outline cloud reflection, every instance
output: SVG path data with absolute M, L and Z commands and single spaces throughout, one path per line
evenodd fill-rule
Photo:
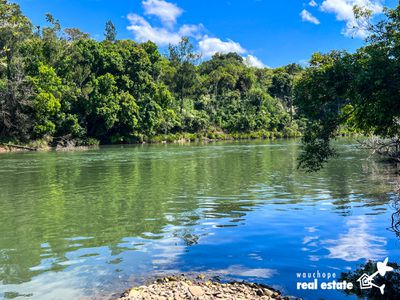
M 360 216 L 348 218 L 345 223 L 344 233 L 340 235 L 338 239 L 330 239 L 320 240 L 320 236 L 313 233 L 320 231 L 315 227 L 309 227 L 304 229 L 311 234 L 303 237 L 303 246 L 302 251 L 313 253 L 308 256 L 310 261 L 316 262 L 323 258 L 338 259 L 349 262 L 354 262 L 362 260 L 377 260 L 388 255 L 385 246 L 388 244 L 385 238 L 374 235 L 371 231 L 373 227 L 370 223 L 370 217 L 363 215 L 365 216 Z M 316 253 L 323 249 L 329 250 L 329 255 L 319 255 Z
M 348 229 L 347 233 L 340 235 L 338 240 L 326 240 L 322 243 L 328 245 L 326 248 L 330 252 L 328 256 L 330 258 L 342 259 L 349 262 L 353 262 L 361 260 L 378 260 L 387 255 L 387 252 L 384 248 L 387 243 L 385 238 L 373 235 L 370 230 L 373 227 L 369 224 L 367 216 L 357 216 L 359 217 L 352 218 L 346 221 L 346 225 Z
M 255 277 L 268 279 L 273 277 L 278 274 L 278 271 L 274 269 L 260 268 L 247 268 L 241 265 L 232 265 L 227 268 L 228 269 L 212 270 L 207 271 L 211 274 L 215 274 L 229 276 L 250 277 Z

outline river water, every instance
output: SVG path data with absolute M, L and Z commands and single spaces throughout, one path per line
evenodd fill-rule
M 324 170 L 310 174 L 296 169 L 296 159 L 299 149 L 299 141 L 281 141 L 217 143 L 213 144 L 120 146 L 79 152 L 15 153 L 0 155 L 0 298 L 33 299 L 75 299 L 108 298 L 132 285 L 163 274 L 190 273 L 202 272 L 226 279 L 254 281 L 274 286 L 287 294 L 312 299 L 357 299 L 339 291 L 297 290 L 297 273 L 316 272 L 331 274 L 353 270 L 368 259 L 400 261 L 399 239 L 389 230 L 393 209 L 390 204 L 393 178 L 386 165 L 375 160 L 355 142 L 344 140 L 336 145 L 341 156 L 332 160 Z

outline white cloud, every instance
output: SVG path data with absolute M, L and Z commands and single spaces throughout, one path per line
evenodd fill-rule
M 142 2 L 145 15 L 153 15 L 159 18 L 162 24 L 162 27 L 156 27 L 152 25 L 143 17 L 133 13 L 128 15 L 127 18 L 130 24 L 127 28 L 130 32 L 132 32 L 136 41 L 141 42 L 151 41 L 161 46 L 165 46 L 171 44 L 178 44 L 184 36 L 191 37 L 197 39 L 201 39 L 204 28 L 202 24 L 197 25 L 185 24 L 178 28 L 179 29 L 174 28 L 178 18 L 183 12 L 183 10 L 174 4 L 161 0 L 147 0 Z
M 177 19 L 183 12 L 183 10 L 175 4 L 167 2 L 163 0 L 147 0 L 142 2 L 145 15 L 152 15 L 158 17 L 164 25 L 171 27 L 175 24 Z
M 181 37 L 185 36 L 188 37 L 192 37 L 198 40 L 202 38 L 203 34 L 202 33 L 205 29 L 203 25 L 202 24 L 196 25 L 185 24 L 181 26 L 178 32 Z
M 199 49 L 201 53 L 204 57 L 210 57 L 215 54 L 218 53 L 225 53 L 234 52 L 239 54 L 243 54 L 247 52 L 240 44 L 231 40 L 223 41 L 221 39 L 217 38 L 208 37 L 206 34 L 199 42 Z
M 267 67 L 265 65 L 261 60 L 256 57 L 252 55 L 247 55 L 247 57 L 244 57 L 245 61 L 245 63 L 247 66 L 259 68 L 263 68 Z
M 318 25 L 320 24 L 320 21 L 318 19 L 305 9 L 303 9 L 300 14 L 301 17 L 303 22 L 309 22 Z
M 364 38 L 369 35 L 367 29 L 363 27 L 362 20 L 361 22 L 354 17 L 353 8 L 355 5 L 369 9 L 374 14 L 380 13 L 383 9 L 383 5 L 381 0 L 324 0 L 320 7 L 321 11 L 335 14 L 337 20 L 346 22 L 346 26 L 343 30 L 342 33 L 347 36 L 357 37 Z
M 240 54 L 245 54 L 249 52 L 238 43 L 231 40 L 223 41 L 221 39 L 213 37 L 208 37 L 206 34 L 199 42 L 199 50 L 203 57 L 208 58 L 212 56 L 217 53 L 228 53 L 232 52 Z M 244 62 L 246 65 L 259 68 L 265 68 L 266 66 L 261 60 L 256 57 L 252 55 L 248 54 L 247 56 L 243 56 Z
M 241 55 L 248 54 L 247 56 L 242 56 L 247 65 L 261 68 L 266 67 L 259 59 L 254 56 L 249 54 L 247 50 L 238 43 L 228 39 L 224 41 L 216 37 L 211 37 L 204 35 L 205 27 L 201 24 L 196 25 L 190 24 L 184 24 L 178 28 L 176 24 L 179 17 L 184 11 L 176 5 L 163 0 L 144 0 L 142 3 L 145 15 L 153 15 L 160 19 L 162 25 L 158 27 L 154 26 L 142 16 L 134 13 L 129 14 L 127 18 L 130 24 L 127 28 L 133 35 L 135 40 L 139 42 L 145 42 L 150 40 L 160 46 L 165 46 L 171 44 L 175 45 L 179 43 L 183 37 L 191 37 L 198 41 L 198 49 L 204 58 L 208 58 L 217 53 L 225 53 L 234 52 Z
M 315 0 L 311 0 L 309 3 L 309 6 L 313 7 L 317 7 L 318 5 Z
M 138 15 L 134 14 L 129 14 L 127 17 L 130 23 L 127 29 L 132 32 L 134 36 L 136 41 L 141 42 L 151 41 L 159 45 L 178 44 L 181 39 L 181 35 L 177 32 L 172 32 L 164 28 L 153 27 L 142 17 Z

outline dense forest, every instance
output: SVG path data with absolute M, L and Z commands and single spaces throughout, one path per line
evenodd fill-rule
M 360 7 L 353 7 L 359 29 L 370 33 L 363 47 L 352 53 L 341 51 L 314 54 L 306 68 L 294 63 L 277 69 L 252 67 L 237 53 L 216 54 L 209 60 L 203 59 L 193 47 L 189 38 L 185 38 L 177 45 L 170 45 L 163 55 L 153 42 L 137 43 L 131 40 L 118 40 L 116 28 L 110 20 L 105 25 L 104 40 L 98 41 L 76 28 L 62 28 L 58 20 L 48 13 L 45 17 L 48 23 L 46 27 L 34 26 L 17 5 L 4 0 L 0 0 L 0 141 L 39 145 L 78 145 L 102 143 L 134 143 L 146 141 L 171 141 L 179 139 L 224 138 L 290 137 L 303 135 L 303 153 L 300 158 L 300 165 L 311 170 L 318 170 L 335 152 L 330 143 L 341 131 L 354 132 L 381 137 L 370 148 L 400 162 L 400 142 L 398 138 L 400 123 L 400 6 L 386 10 L 378 22 L 373 22 L 369 11 Z
M 302 71 L 300 65 L 294 64 L 276 69 L 250 67 L 240 55 L 233 53 L 215 55 L 209 60 L 205 60 L 196 52 L 188 38 L 183 38 L 179 45 L 170 45 L 164 56 L 153 42 L 137 43 L 131 40 L 118 40 L 116 28 L 111 21 L 105 23 L 104 40 L 98 41 L 76 28 L 62 28 L 58 20 L 50 14 L 46 15 L 47 27 L 34 26 L 28 18 L 23 15 L 18 5 L 0 0 L 0 135 L 3 140 L 24 143 L 35 141 L 39 144 L 59 144 L 122 143 L 131 143 L 149 140 L 159 141 L 187 136 L 191 138 L 246 137 L 278 137 L 299 135 L 301 129 L 293 107 L 294 82 Z

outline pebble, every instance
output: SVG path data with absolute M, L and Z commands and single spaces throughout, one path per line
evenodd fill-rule
M 240 283 L 236 282 L 230 283 L 224 283 L 214 282 L 208 279 L 203 275 L 199 275 L 195 281 L 184 276 L 175 276 L 163 278 L 156 281 L 148 286 L 142 286 L 130 290 L 122 295 L 118 300 L 201 300 L 211 300 L 215 299 L 228 300 L 284 300 L 280 293 L 271 288 L 261 285 L 250 283 Z
M 132 289 L 129 293 L 128 296 L 129 298 L 133 298 L 138 296 L 140 293 L 140 291 L 136 289 Z
M 204 295 L 204 290 L 199 286 L 189 286 L 189 288 L 188 289 L 191 294 L 196 297 L 199 297 Z

